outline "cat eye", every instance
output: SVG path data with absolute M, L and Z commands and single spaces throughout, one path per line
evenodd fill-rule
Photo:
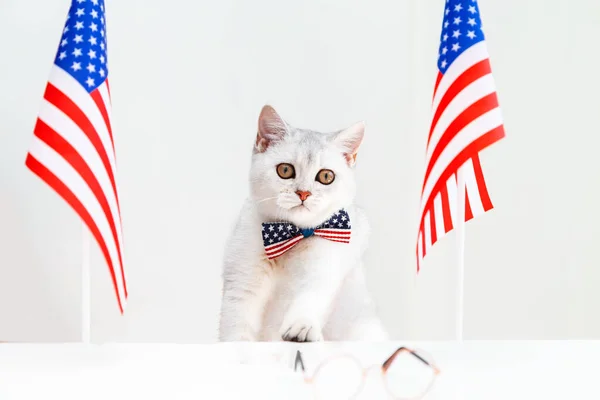
M 293 166 L 293 165 L 286 163 L 282 163 L 277 166 L 276 171 L 280 178 L 285 179 L 290 179 L 295 177 L 295 170 Z
M 332 183 L 335 179 L 335 175 L 333 171 L 327 169 L 323 169 L 318 172 L 318 173 L 315 179 L 319 182 L 324 185 L 328 185 Z

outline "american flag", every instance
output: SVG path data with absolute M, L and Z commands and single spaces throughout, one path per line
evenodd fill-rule
M 26 166 L 61 196 L 74 210 L 87 226 L 97 243 L 108 265 L 120 312 L 123 313 L 127 298 L 127 290 L 123 262 L 123 242 L 120 209 L 116 178 L 116 157 L 111 122 L 111 102 L 108 79 L 106 24 L 104 0 L 74 0 L 71 4 L 55 58 L 45 90 L 42 103 L 34 129 L 34 136 L 26 158 Z
M 457 174 L 459 170 L 463 173 L 465 184 L 465 222 L 492 209 L 493 205 L 489 195 L 480 162 L 479 153 L 505 136 L 501 112 L 499 107 L 478 5 L 476 0 L 446 0 L 439 48 L 438 69 L 432 104 L 432 117 L 426 150 L 426 167 L 421 196 L 419 228 L 417 242 L 417 269 L 430 248 L 453 228 L 457 220 Z
M 288 222 L 268 222 L 262 224 L 262 234 L 263 242 L 268 259 L 273 259 L 285 253 L 297 244 L 303 239 L 314 235 L 334 242 L 349 243 L 351 234 L 351 227 L 349 215 L 346 211 L 342 209 L 337 212 L 329 219 L 314 229 L 302 229 Z

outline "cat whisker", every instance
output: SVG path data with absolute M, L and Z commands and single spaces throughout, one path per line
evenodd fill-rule
M 255 201 L 256 205 L 257 204 L 267 201 L 275 199 L 277 199 L 277 196 L 273 197 L 269 197 L 258 200 Z

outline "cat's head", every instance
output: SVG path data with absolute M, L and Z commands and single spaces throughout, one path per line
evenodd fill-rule
M 262 110 L 259 117 L 257 137 L 255 142 L 250 173 L 251 195 L 264 219 L 289 221 L 303 228 L 313 227 L 321 223 L 338 210 L 352 204 L 355 194 L 354 166 L 358 149 L 363 139 L 365 126 L 361 121 L 339 132 L 323 133 L 292 127 L 281 118 L 273 108 L 267 105 Z

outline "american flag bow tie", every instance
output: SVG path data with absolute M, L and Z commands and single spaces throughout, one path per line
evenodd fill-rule
M 335 242 L 350 243 L 351 228 L 349 214 L 343 209 L 334 214 L 331 218 L 322 224 L 315 228 L 302 229 L 288 222 L 268 222 L 262 224 L 262 236 L 265 249 L 268 259 L 273 259 L 283 254 L 297 244 L 303 239 L 315 235 Z

